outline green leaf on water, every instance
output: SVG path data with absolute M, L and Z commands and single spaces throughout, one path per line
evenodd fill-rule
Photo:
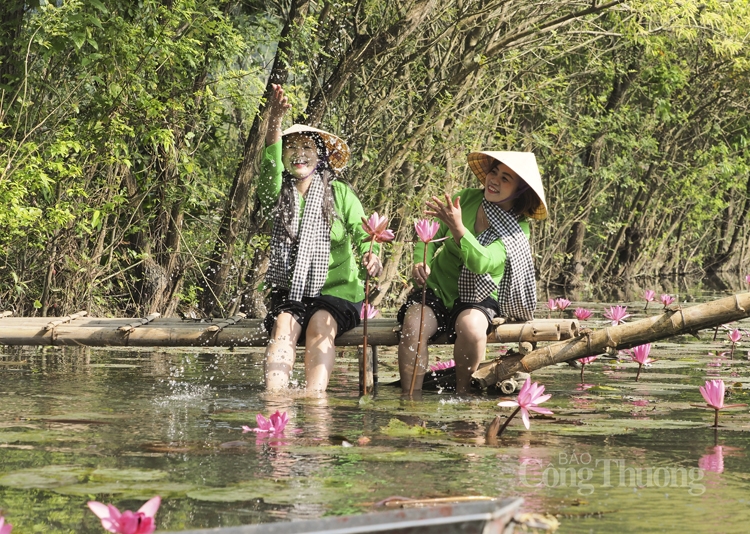
M 27 469 L 13 472 L 0 476 L 0 486 L 5 486 L 20 489 L 50 489 L 65 485 L 75 484 L 89 472 L 89 469 L 75 466 L 53 465 L 44 467 Z
M 445 433 L 438 429 L 432 429 L 417 425 L 411 426 L 393 417 L 386 426 L 381 428 L 381 433 L 391 436 L 413 436 L 442 435 Z

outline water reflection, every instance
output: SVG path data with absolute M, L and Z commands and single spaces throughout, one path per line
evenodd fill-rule
M 700 341 L 688 337 L 656 343 L 651 351 L 658 361 L 636 382 L 634 364 L 614 362 L 587 366 L 584 385 L 579 370 L 562 364 L 534 372 L 534 379 L 547 386 L 554 417 L 533 417 L 531 431 L 513 423 L 493 446 L 484 445 L 484 429 L 497 412 L 497 399 L 487 395 L 465 398 L 426 392 L 420 402 L 399 399 L 400 389 L 382 385 L 396 378 L 395 351 L 381 350 L 381 385 L 376 397 L 359 400 L 356 353 L 339 354 L 328 394 L 316 398 L 262 393 L 262 350 L 215 351 L 195 350 L 5 349 L 0 374 L 0 506 L 20 532 L 32 532 L 37 524 L 56 518 L 45 532 L 100 532 L 99 525 L 85 514 L 85 501 L 92 497 L 134 510 L 155 492 L 165 498 L 158 517 L 160 529 L 210 527 L 368 511 L 373 503 L 393 495 L 416 497 L 471 495 L 524 496 L 527 511 L 556 513 L 564 519 L 560 532 L 646 530 L 657 524 L 670 531 L 696 531 L 703 502 L 726 510 L 726 531 L 741 531 L 750 517 L 742 502 L 749 490 L 747 447 L 750 411 L 744 408 L 724 417 L 718 435 L 709 428 L 711 413 L 691 405 L 702 401 L 697 389 L 708 374 L 732 383 L 733 402 L 748 402 L 746 347 L 737 346 L 734 362 L 720 356 L 729 346 L 705 331 Z M 585 304 L 595 310 L 590 326 L 601 327 L 604 304 L 629 303 L 639 319 L 643 316 L 642 289 L 701 297 L 706 289 L 664 284 L 621 289 L 622 298 Z M 286 411 L 291 419 L 283 436 L 242 434 L 242 425 L 254 426 L 256 413 L 268 414 Z M 696 498 L 688 487 L 665 485 L 664 472 L 704 473 L 706 497 Z M 431 434 L 384 432 L 392 419 L 440 432 Z M 641 483 L 630 484 L 628 467 L 641 474 Z M 730 326 L 748 328 L 748 321 Z M 603 467 L 610 465 L 609 481 Z

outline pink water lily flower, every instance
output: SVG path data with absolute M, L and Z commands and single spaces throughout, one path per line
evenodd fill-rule
M 745 276 L 745 279 L 746 283 L 750 284 L 750 274 L 749 274 Z
M 374 241 L 380 243 L 392 241 L 395 237 L 394 233 L 388 229 L 387 230 L 388 218 L 384 216 L 379 216 L 377 212 L 374 212 L 369 219 L 362 218 L 362 228 L 368 233 L 368 237 L 363 242 Z
M 735 344 L 742 339 L 742 332 L 738 329 L 733 329 L 729 334 L 729 338 L 732 343 L 730 354 L 730 359 L 733 359 L 734 350 L 735 348 Z
M 668 294 L 662 294 L 660 298 L 661 301 L 665 308 L 671 304 L 675 301 L 675 298 Z
M 626 352 L 630 354 L 633 361 L 639 364 L 638 373 L 637 371 L 636 381 L 640 380 L 639 379 L 640 373 L 643 365 L 648 365 L 652 363 L 657 360 L 649 358 L 649 354 L 651 349 L 651 345 L 650 343 L 641 345 L 635 347 L 631 350 Z
M 548 306 L 549 311 L 556 311 L 558 310 L 557 301 L 556 299 L 550 298 L 547 303 L 547 308 Z
M 615 306 L 610 306 L 610 308 L 605 310 L 603 314 L 605 318 L 610 319 L 612 326 L 624 323 L 626 318 L 630 317 L 631 315 L 627 313 L 627 306 L 622 306 L 619 305 Z
M 109 532 L 119 534 L 151 534 L 156 530 L 154 519 L 161 503 L 161 497 L 155 496 L 145 503 L 137 512 L 125 511 L 120 513 L 118 509 L 110 504 L 105 504 L 95 501 L 88 501 L 88 506 L 91 510 L 101 521 L 103 528 Z
M 742 337 L 742 332 L 738 329 L 733 329 L 729 334 L 729 339 L 734 343 L 736 343 L 740 341 Z
M 556 305 L 558 310 L 563 311 L 571 304 L 571 301 L 567 299 L 561 297 L 557 299 L 556 300 Z
M 425 219 L 421 219 L 415 223 L 415 229 L 418 236 L 421 241 L 425 243 L 429 243 L 433 240 L 439 229 L 439 223 L 436 221 L 432 221 Z
M 643 295 L 643 297 L 646 302 L 644 309 L 645 312 L 648 308 L 649 303 L 654 301 L 655 297 L 655 291 L 653 290 L 646 290 Z
M 441 370 L 450 368 L 455 367 L 455 362 L 453 359 L 449 359 L 451 360 L 437 362 L 429 367 L 430 370 L 433 371 Z
M 363 320 L 366 316 L 369 320 L 373 318 L 379 313 L 376 308 L 368 303 L 364 303 L 361 310 L 360 317 Z
M 578 309 L 577 307 L 574 313 L 575 317 L 579 320 L 585 320 L 589 319 L 592 315 L 593 312 L 591 310 L 579 307 Z
M 532 411 L 543 414 L 554 414 L 551 410 L 537 406 L 547 400 L 552 396 L 549 394 L 544 395 L 545 386 L 539 384 L 535 382 L 532 384 L 529 376 L 522 386 L 515 401 L 505 401 L 498 403 L 498 406 L 507 407 L 517 407 L 517 409 L 508 419 L 503 427 L 504 428 L 512 417 L 520 410 L 521 411 L 523 423 L 526 429 L 530 429 L 529 411 Z M 497 433 L 500 435 L 502 429 Z
M 12 528 L 11 524 L 6 524 L 3 516 L 0 516 L 0 534 L 11 534 Z
M 746 406 L 746 404 L 734 404 L 728 405 L 724 403 L 726 387 L 723 380 L 718 379 L 714 380 L 705 381 L 705 385 L 699 388 L 700 392 L 707 404 L 707 407 L 715 410 L 714 427 L 718 427 L 718 423 L 719 411 L 723 409 L 734 408 Z
M 724 407 L 725 389 L 725 384 L 723 380 L 711 380 L 705 382 L 705 385 L 699 388 L 701 394 L 709 407 L 713 408 L 716 410 L 720 410 Z
M 278 434 L 283 432 L 289 420 L 288 416 L 286 412 L 280 413 L 278 410 L 267 419 L 260 413 L 256 415 L 257 428 L 251 428 L 245 425 L 242 425 L 243 433 L 251 432 L 262 433 Z

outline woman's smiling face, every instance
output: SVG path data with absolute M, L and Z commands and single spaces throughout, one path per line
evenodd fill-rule
M 292 174 L 297 180 L 303 180 L 311 176 L 315 169 L 319 161 L 317 145 L 311 137 L 303 134 L 291 134 L 283 137 L 282 160 L 285 170 Z
M 501 208 L 507 210 L 511 208 L 513 204 L 513 197 L 518 190 L 522 182 L 521 177 L 504 164 L 498 162 L 486 175 L 484 194 L 486 200 L 495 203 L 499 203 Z

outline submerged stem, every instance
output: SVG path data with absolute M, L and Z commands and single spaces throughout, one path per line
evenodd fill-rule
M 642 364 L 639 363 L 639 367 L 637 373 L 636 379 L 634 379 L 638 382 L 642 367 Z
M 503 432 L 508 425 L 511 420 L 515 417 L 522 407 L 518 406 L 511 415 L 510 415 L 499 429 L 497 433 L 497 437 L 500 437 Z

